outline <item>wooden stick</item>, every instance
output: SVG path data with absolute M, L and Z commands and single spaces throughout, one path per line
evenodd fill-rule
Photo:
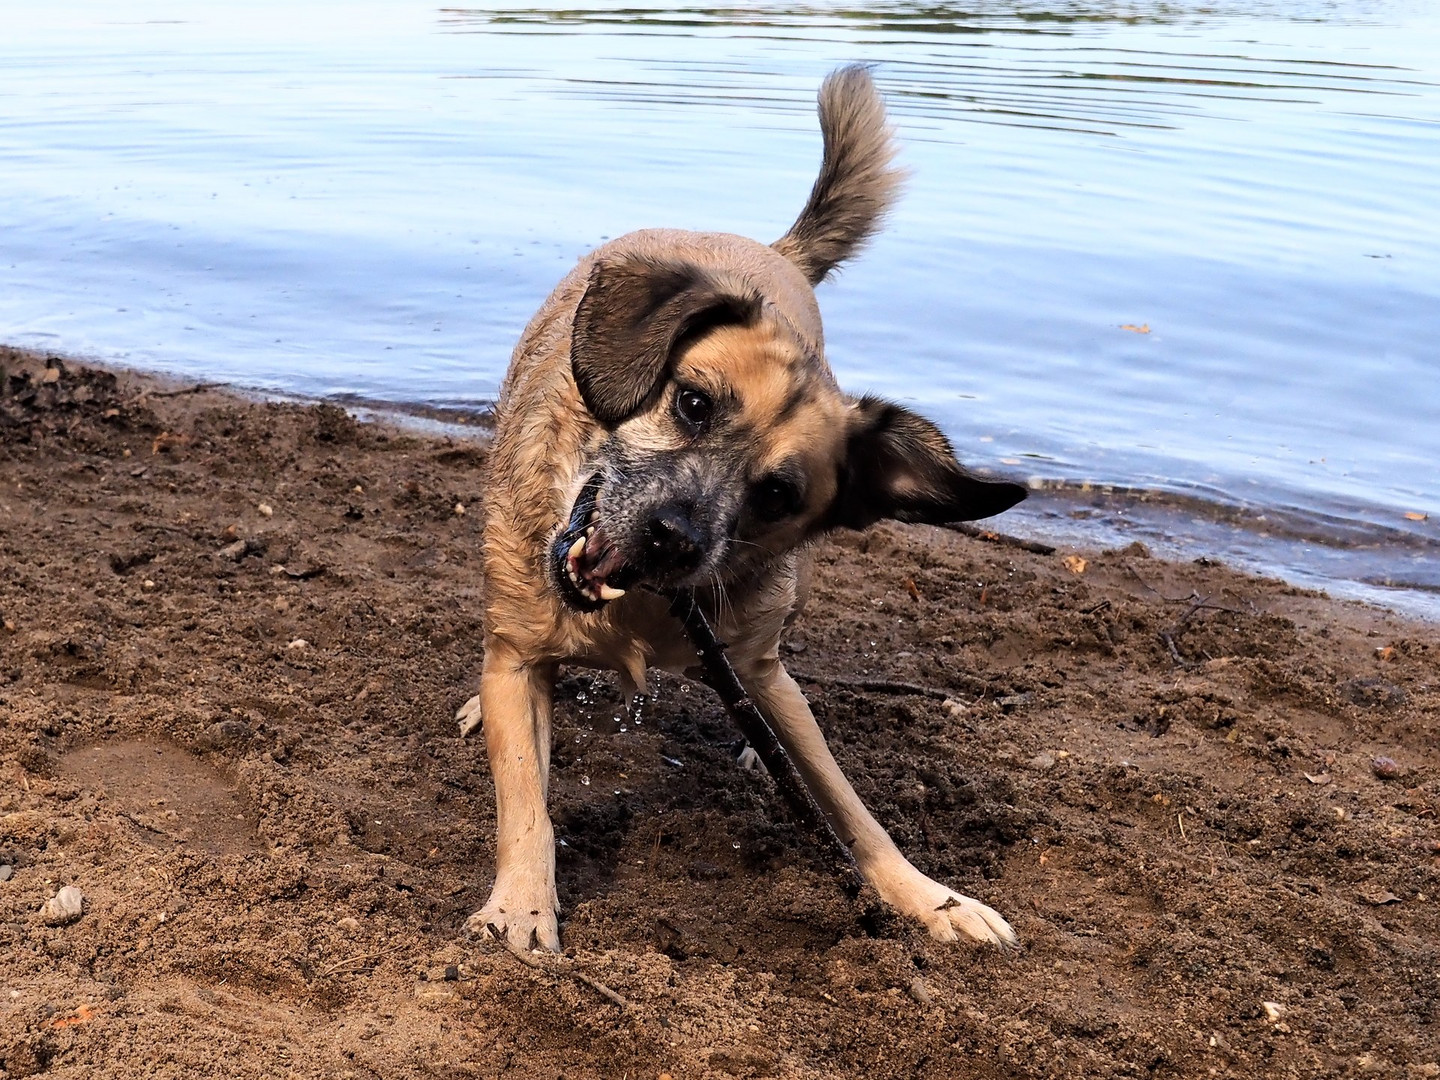
M 1046 544 L 996 532 L 963 522 L 943 522 L 939 527 L 970 537 L 999 545 L 1012 547 L 1039 555 L 1054 555 L 1057 548 Z
M 583 973 L 572 966 L 561 968 L 558 964 L 543 962 L 499 934 L 496 939 L 514 958 L 526 966 L 552 976 L 568 975 L 587 986 L 623 1010 L 629 1010 L 631 1006 L 627 1000 L 605 984 Z
M 670 613 L 681 622 L 705 669 L 705 682 L 715 690 L 727 707 L 741 733 L 757 754 L 800 822 L 811 830 L 835 856 L 848 894 L 857 895 L 864 881 L 850 848 L 836 833 L 764 716 L 749 697 L 725 654 L 725 645 L 717 639 L 691 591 L 684 590 L 665 594 L 670 602 Z

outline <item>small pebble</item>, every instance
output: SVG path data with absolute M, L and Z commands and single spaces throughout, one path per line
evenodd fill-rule
M 301 638 L 297 638 L 289 642 L 287 648 L 294 650 L 302 650 L 309 647 L 309 642 L 305 639 Z
M 66 886 L 42 906 L 41 913 L 43 921 L 48 925 L 55 926 L 65 925 L 78 919 L 83 912 L 84 897 L 80 890 L 74 886 Z
M 13 877 L 14 869 L 12 865 L 6 864 L 0 866 L 0 882 L 8 881 Z
M 934 996 L 923 978 L 917 976 L 911 980 L 906 989 L 909 994 L 918 1004 L 928 1007 L 934 1003 Z
M 458 966 L 454 964 L 450 964 L 445 967 L 443 975 L 444 981 L 451 982 L 459 980 L 459 971 Z
M 1371 763 L 1373 774 L 1381 780 L 1394 780 L 1402 774 L 1402 767 L 1392 758 L 1385 756 L 1376 756 Z
M 1276 1022 L 1284 1015 L 1286 1010 L 1283 1004 L 1270 1001 L 1262 1001 L 1262 1005 L 1268 1018 L 1271 1022 Z
M 227 719 L 214 722 L 206 728 L 204 735 L 204 741 L 214 746 L 226 745 L 243 741 L 249 738 L 251 733 L 249 725 L 242 721 L 234 719 Z
M 465 516 L 466 510 L 463 504 L 457 502 L 452 510 L 456 516 Z
M 236 561 L 244 557 L 247 552 L 248 547 L 247 542 L 243 539 L 238 539 L 221 548 L 217 553 L 219 557 L 231 560 Z
M 351 932 L 358 931 L 360 927 L 359 921 L 352 917 L 344 917 L 336 921 L 337 927 Z
M 274 512 L 272 507 L 268 504 L 263 502 L 257 505 L 256 509 L 262 516 L 268 518 L 272 516 Z

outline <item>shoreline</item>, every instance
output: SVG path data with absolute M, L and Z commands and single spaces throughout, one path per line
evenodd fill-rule
M 1341 516 L 1338 503 L 1329 509 L 1251 503 L 1220 493 L 1212 497 L 1184 487 L 1142 487 L 1115 482 L 1020 476 L 1013 461 L 1000 470 L 1028 486 L 1030 497 L 992 524 L 1036 542 L 1073 548 L 1120 546 L 1139 541 L 1167 559 L 1216 561 L 1256 576 L 1276 577 L 1298 587 L 1322 591 L 1338 600 L 1374 606 L 1430 625 L 1440 625 L 1440 536 L 1432 536 L 1431 514 L 1410 511 L 1391 521 L 1381 520 L 1376 508 L 1349 507 L 1350 516 Z M 490 428 L 493 402 L 478 400 L 461 405 L 371 398 L 355 394 L 338 394 L 320 398 L 269 388 L 244 386 L 137 368 L 101 359 L 0 344 L 0 366 L 7 355 L 40 365 L 50 356 L 66 364 L 127 375 L 191 393 L 197 387 L 248 400 L 339 406 L 364 423 L 376 422 L 430 437 L 483 438 Z
M 1440 628 L 1217 565 L 1157 558 L 1142 545 L 1038 551 L 944 529 L 888 525 L 817 544 L 815 596 L 781 648 L 857 790 L 920 868 L 999 909 L 1021 937 L 1011 953 L 933 941 L 862 893 L 852 899 L 785 815 L 770 779 L 736 769 L 737 738 L 721 705 L 703 688 L 665 677 L 643 716 L 626 717 L 611 679 L 568 669 L 558 684 L 551 786 L 566 956 L 529 965 L 460 931 L 489 889 L 494 801 L 482 742 L 459 738 L 452 715 L 473 690 L 480 663 L 480 440 L 357 421 L 336 404 L 276 402 L 68 363 L 52 377 L 31 358 L 26 377 L 0 388 L 0 776 L 0 936 L 12 961 L 0 975 L 0 1060 L 8 1074 L 272 1077 L 277 1060 L 296 1077 L 617 1076 L 842 1078 L 1269 1075 L 1414 1077 L 1440 1075 L 1440 838 Z M 41 913 L 62 885 L 84 893 L 79 917 Z

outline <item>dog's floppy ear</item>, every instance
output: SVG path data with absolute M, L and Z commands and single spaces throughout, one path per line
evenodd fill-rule
M 692 264 L 633 256 L 599 261 L 591 272 L 586 290 L 575 313 L 571 343 L 572 374 L 588 410 L 603 424 L 615 424 L 635 412 L 660 385 L 676 345 L 682 336 L 716 324 L 753 321 L 760 312 L 761 298 L 753 289 L 724 283 Z
M 948 441 L 933 423 L 899 406 L 873 397 L 864 397 L 850 404 L 846 453 L 839 467 L 838 487 L 834 503 L 821 521 L 821 527 L 862 529 L 883 518 L 934 524 L 978 519 L 998 514 L 1026 498 L 1026 487 L 1012 482 L 986 480 L 967 472 L 956 459 Z

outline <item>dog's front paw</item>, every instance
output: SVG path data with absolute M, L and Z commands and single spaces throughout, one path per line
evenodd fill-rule
M 912 867 L 907 867 L 909 872 L 890 882 L 877 880 L 875 884 L 883 899 L 898 910 L 922 922 L 934 938 L 944 941 L 956 941 L 962 935 L 979 942 L 1011 947 L 1017 943 L 1016 935 L 1004 918 L 985 904 L 957 892 L 927 877 Z
M 537 947 L 556 952 L 560 950 L 557 908 L 554 886 L 537 882 L 534 888 L 517 887 L 497 882 L 486 905 L 468 918 L 464 927 L 467 934 L 477 937 L 502 939 L 514 947 L 527 950 Z
M 457 712 L 455 718 L 458 723 L 460 738 L 466 738 L 482 725 L 481 699 L 479 695 L 475 695 L 465 702 Z

